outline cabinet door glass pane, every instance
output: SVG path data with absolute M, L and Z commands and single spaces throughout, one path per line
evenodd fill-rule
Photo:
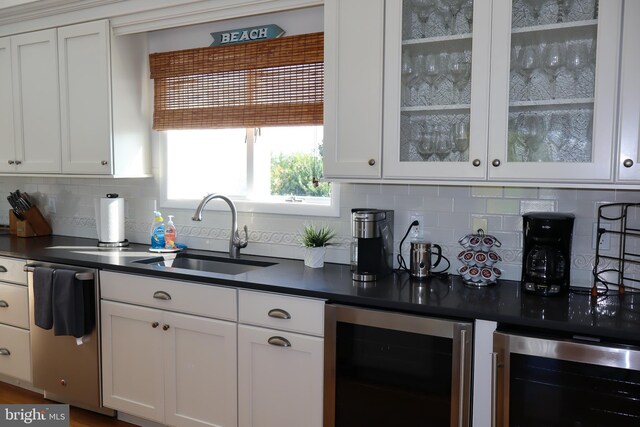
M 471 79 L 471 35 L 473 27 L 473 0 L 404 0 L 402 22 L 401 94 L 400 161 L 409 162 L 440 161 L 468 161 Z
M 515 162 L 592 162 L 592 134 L 595 76 L 596 40 L 598 17 L 598 0 L 512 0 L 512 30 L 510 60 L 510 76 L 508 152 L 508 161 Z

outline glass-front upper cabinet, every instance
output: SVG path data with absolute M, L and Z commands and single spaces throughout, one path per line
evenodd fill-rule
M 549 181 L 608 181 L 612 178 L 616 111 L 616 96 L 622 0 L 494 0 L 492 29 L 490 122 L 489 133 L 489 179 Z
M 472 180 L 484 179 L 486 175 L 486 162 L 489 90 L 491 0 L 388 0 L 386 4 L 385 31 L 384 141 L 383 146 L 384 154 L 383 177 L 388 178 L 402 178 Z

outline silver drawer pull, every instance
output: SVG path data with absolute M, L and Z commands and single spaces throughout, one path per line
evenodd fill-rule
M 282 309 L 276 308 L 269 310 L 268 315 L 269 317 L 281 319 L 291 319 L 291 315 L 286 311 Z
M 153 295 L 154 298 L 164 300 L 171 300 L 171 295 L 164 291 L 155 291 Z
M 6 348 L 0 348 L 0 355 L 4 355 L 7 356 L 11 354 L 10 351 Z
M 283 347 L 291 347 L 291 343 L 286 338 L 278 336 L 273 336 L 268 339 L 268 343 L 271 345 Z
M 9 307 L 9 304 L 4 300 L 0 300 L 0 308 L 5 308 Z
M 0 265 L 0 272 L 2 272 L 3 273 L 8 271 L 6 267 L 2 265 Z

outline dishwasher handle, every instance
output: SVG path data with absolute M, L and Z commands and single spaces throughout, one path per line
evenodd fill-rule
M 94 273 L 90 271 L 85 271 L 87 272 L 77 272 L 75 275 L 76 279 L 83 281 L 89 280 L 93 280 L 94 278 Z M 29 264 L 25 265 L 23 270 L 26 272 L 34 272 L 37 265 L 33 265 Z

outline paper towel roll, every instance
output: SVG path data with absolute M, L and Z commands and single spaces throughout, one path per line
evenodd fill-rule
M 99 242 L 106 243 L 116 243 L 125 241 L 124 216 L 124 199 L 116 197 L 118 195 L 108 195 L 109 197 L 104 197 L 96 200 L 95 208 L 96 210 L 96 224 Z

